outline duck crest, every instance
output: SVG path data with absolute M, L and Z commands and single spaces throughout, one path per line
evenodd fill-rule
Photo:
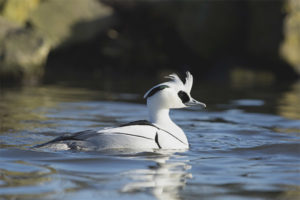
M 192 88 L 193 82 L 193 78 L 192 74 L 188 71 L 186 73 L 186 79 L 185 84 L 184 84 L 187 91 L 188 92 L 190 93 Z
M 145 99 L 152 96 L 157 92 L 161 90 L 169 87 L 169 84 L 173 85 L 174 84 L 179 88 L 184 88 L 186 92 L 190 93 L 192 88 L 193 82 L 193 77 L 189 71 L 187 71 L 186 74 L 185 83 L 183 83 L 183 82 L 177 74 L 173 73 L 169 75 L 168 75 L 164 77 L 169 79 L 171 80 L 157 85 L 153 87 L 146 92 L 144 96 Z
M 182 81 L 178 76 L 177 74 L 173 73 L 167 76 L 164 77 L 167 78 L 171 79 L 171 81 L 175 82 L 175 83 L 180 85 L 184 85 Z
M 175 82 L 177 84 L 185 87 L 186 91 L 190 93 L 192 88 L 193 82 L 193 78 L 192 74 L 188 71 L 186 73 L 185 83 L 182 82 L 182 81 L 177 74 L 173 73 L 167 76 L 164 77 L 167 78 L 171 79 L 171 81 Z

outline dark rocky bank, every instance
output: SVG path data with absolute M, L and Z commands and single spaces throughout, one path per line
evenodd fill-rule
M 11 83 L 29 83 L 52 82 L 70 79 L 77 80 L 106 78 L 112 76 L 116 78 L 125 77 L 129 78 L 133 75 L 145 76 L 150 73 L 155 76 L 172 71 L 181 71 L 190 70 L 200 78 L 212 80 L 242 80 L 259 81 L 263 79 L 268 81 L 289 80 L 299 77 L 300 71 L 300 22 L 299 18 L 300 8 L 300 1 L 291 0 L 257 1 L 179 1 L 99 0 L 0 0 L 0 75 L 2 84 Z

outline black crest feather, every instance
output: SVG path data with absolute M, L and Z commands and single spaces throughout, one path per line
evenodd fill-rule
M 152 96 L 157 93 L 157 92 L 166 88 L 169 88 L 169 86 L 165 85 L 161 85 L 159 86 L 158 86 L 152 89 L 145 98 L 147 99 L 147 98 Z

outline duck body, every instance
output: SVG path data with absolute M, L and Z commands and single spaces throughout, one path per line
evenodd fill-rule
M 149 121 L 141 120 L 132 122 L 113 128 L 107 128 L 97 131 L 88 130 L 70 134 L 63 135 L 43 144 L 38 145 L 35 147 L 46 147 L 58 150 L 67 150 L 71 149 L 78 150 L 94 150 L 117 149 L 188 149 L 189 146 L 187 138 L 183 130 L 172 121 L 169 115 L 170 109 L 187 107 L 193 105 L 200 105 L 205 107 L 205 104 L 197 101 L 190 96 L 190 92 L 193 84 L 193 77 L 188 71 L 185 83 L 185 85 L 176 74 L 172 74 L 167 77 L 172 80 L 167 82 L 157 85 L 150 89 L 144 96 L 147 101 L 147 105 L 149 116 Z
M 71 134 L 67 134 L 56 138 L 46 143 L 36 146 L 37 147 L 45 147 L 54 149 L 59 150 L 83 150 L 88 151 L 93 150 L 93 151 L 109 149 L 188 149 L 189 147 L 186 137 L 182 138 L 178 137 L 167 131 L 162 129 L 151 123 L 145 120 L 139 120 L 141 121 L 136 121 L 113 128 L 108 128 L 97 131 L 89 130 L 84 131 Z

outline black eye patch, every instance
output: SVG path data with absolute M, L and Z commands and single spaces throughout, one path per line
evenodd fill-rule
M 145 98 L 147 99 L 147 98 L 152 96 L 157 93 L 157 92 L 166 88 L 169 88 L 169 86 L 165 85 L 160 85 L 160 86 L 153 88 L 148 94 Z
M 186 92 L 183 91 L 179 91 L 178 94 L 179 98 L 181 99 L 182 103 L 187 103 L 190 99 Z

